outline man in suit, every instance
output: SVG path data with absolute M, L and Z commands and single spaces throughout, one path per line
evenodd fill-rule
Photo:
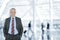
M 19 18 L 15 16 L 16 12 L 16 9 L 15 8 L 11 8 L 10 11 L 10 17 L 5 20 L 4 28 L 3 29 L 5 40 L 21 40 L 22 35 L 23 31 L 22 23 L 21 22 L 21 18 Z

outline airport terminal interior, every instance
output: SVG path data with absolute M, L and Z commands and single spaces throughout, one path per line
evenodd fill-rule
M 15 8 L 16 10 L 16 16 L 20 18 L 21 18 L 23 27 L 23 34 L 21 40 L 60 40 L 60 0 L 0 0 L 0 40 L 5 40 L 4 33 L 3 35 L 3 30 L 5 19 L 9 17 L 9 15 L 10 17 L 9 12 L 11 8 Z M 30 26 L 29 27 L 29 25 L 30 25 Z

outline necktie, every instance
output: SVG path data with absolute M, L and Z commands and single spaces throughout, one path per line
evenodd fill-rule
M 12 31 L 11 32 L 13 36 L 14 34 L 14 18 L 12 18 Z

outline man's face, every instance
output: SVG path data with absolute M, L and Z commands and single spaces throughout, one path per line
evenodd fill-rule
M 10 12 L 10 16 L 13 17 L 15 16 L 16 12 L 16 10 L 15 9 L 11 9 Z

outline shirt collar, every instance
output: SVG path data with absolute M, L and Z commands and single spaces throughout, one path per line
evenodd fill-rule
M 11 18 L 12 20 L 12 17 Z M 15 17 L 14 18 L 15 20 Z

